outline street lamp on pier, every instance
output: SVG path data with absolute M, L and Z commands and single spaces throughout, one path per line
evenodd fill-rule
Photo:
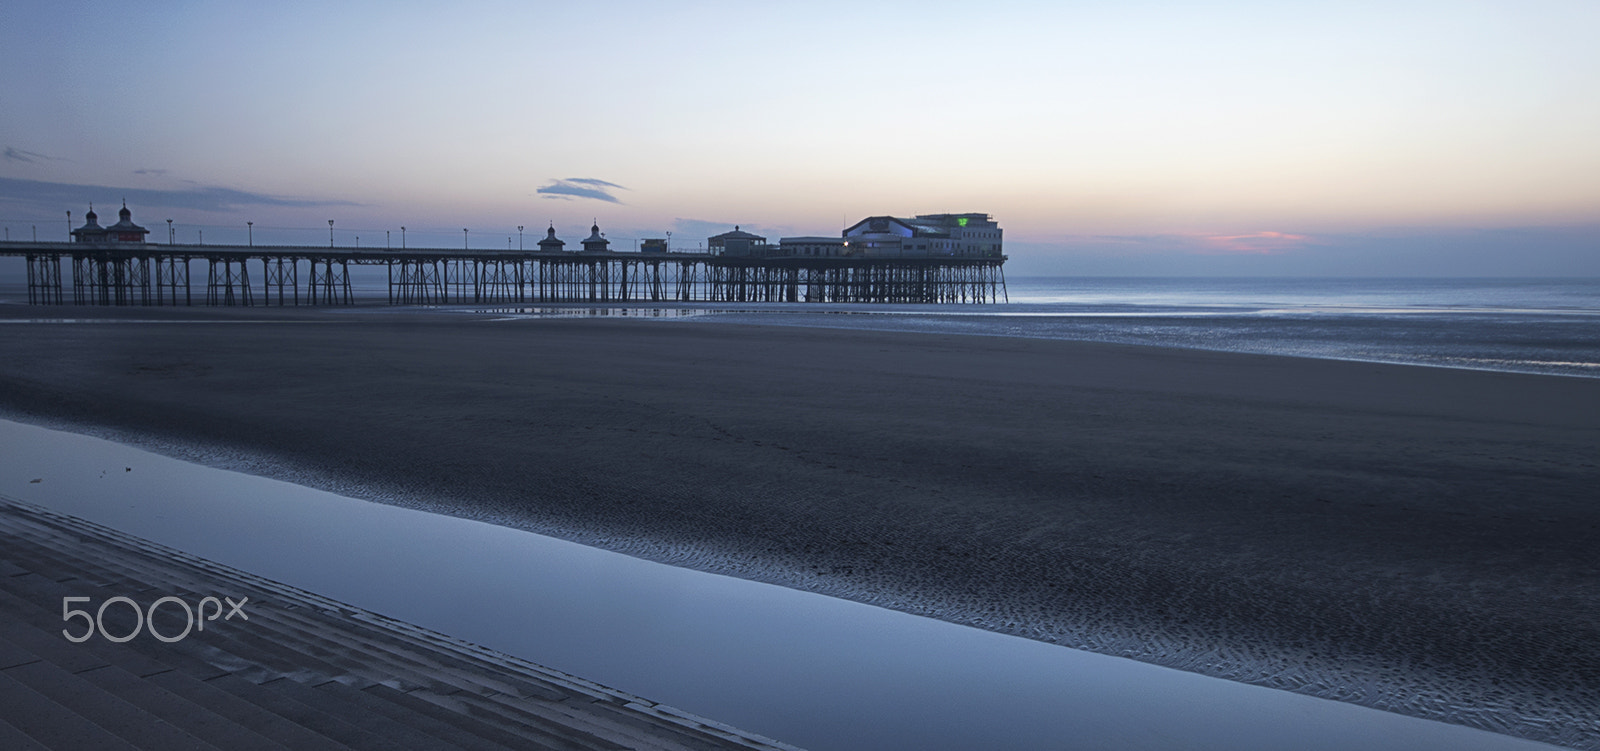
M 334 239 L 333 230 L 334 220 L 329 218 L 328 223 L 330 231 L 330 248 L 334 248 Z
M 402 250 L 406 249 L 406 227 L 402 225 Z
M 247 221 L 248 245 L 253 248 L 253 221 Z
M 71 241 L 72 222 L 71 217 L 72 212 L 69 210 L 66 211 L 67 217 L 68 241 Z
M 519 252 L 523 251 L 523 235 L 524 225 L 517 225 L 518 235 L 518 250 Z
M 390 249 L 390 243 L 391 231 L 386 230 L 386 250 Z
M 169 227 L 169 247 L 174 243 L 174 237 L 173 220 L 169 218 L 165 220 Z
M 469 250 L 468 239 L 468 229 L 463 227 L 464 239 L 464 250 Z

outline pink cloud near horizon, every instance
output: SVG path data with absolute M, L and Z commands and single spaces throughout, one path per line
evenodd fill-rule
M 1203 253 L 1214 254 L 1243 254 L 1266 255 L 1282 253 L 1300 246 L 1308 240 L 1310 236 L 1270 231 L 1263 231 L 1247 234 L 1206 236 L 1201 238 Z

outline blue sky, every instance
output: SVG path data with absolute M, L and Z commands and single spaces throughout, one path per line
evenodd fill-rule
M 91 200 L 108 210 L 125 196 L 147 227 L 163 220 L 223 243 L 255 221 L 259 240 L 295 242 L 335 218 L 340 244 L 377 243 L 404 224 L 423 241 L 503 244 L 519 224 L 578 240 L 596 218 L 618 245 L 672 231 L 675 246 L 691 246 L 712 228 L 739 224 L 771 235 L 828 234 L 866 215 L 986 210 L 1001 222 L 1016 273 L 1600 275 L 1600 3 L 1540 2 L 1128 3 L 349 3 L 330 8 L 308 3 L 9 3 L 0 37 L 0 219 L 14 230 L 42 220 L 61 235 Z

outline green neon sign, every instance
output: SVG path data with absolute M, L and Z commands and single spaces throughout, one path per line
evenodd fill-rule
M 967 227 L 969 219 L 965 217 L 958 217 L 957 220 L 958 226 L 963 227 Z

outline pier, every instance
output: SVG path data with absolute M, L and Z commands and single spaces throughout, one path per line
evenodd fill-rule
M 351 282 L 351 266 L 383 266 L 387 276 L 387 302 L 394 305 L 504 303 L 687 302 L 990 303 L 1007 301 L 1002 256 L 928 256 L 756 257 L 677 252 L 567 251 L 511 251 L 431 248 L 375 249 L 299 246 L 264 246 L 0 241 L 0 256 L 25 257 L 30 304 L 124 305 L 351 305 L 357 301 Z

